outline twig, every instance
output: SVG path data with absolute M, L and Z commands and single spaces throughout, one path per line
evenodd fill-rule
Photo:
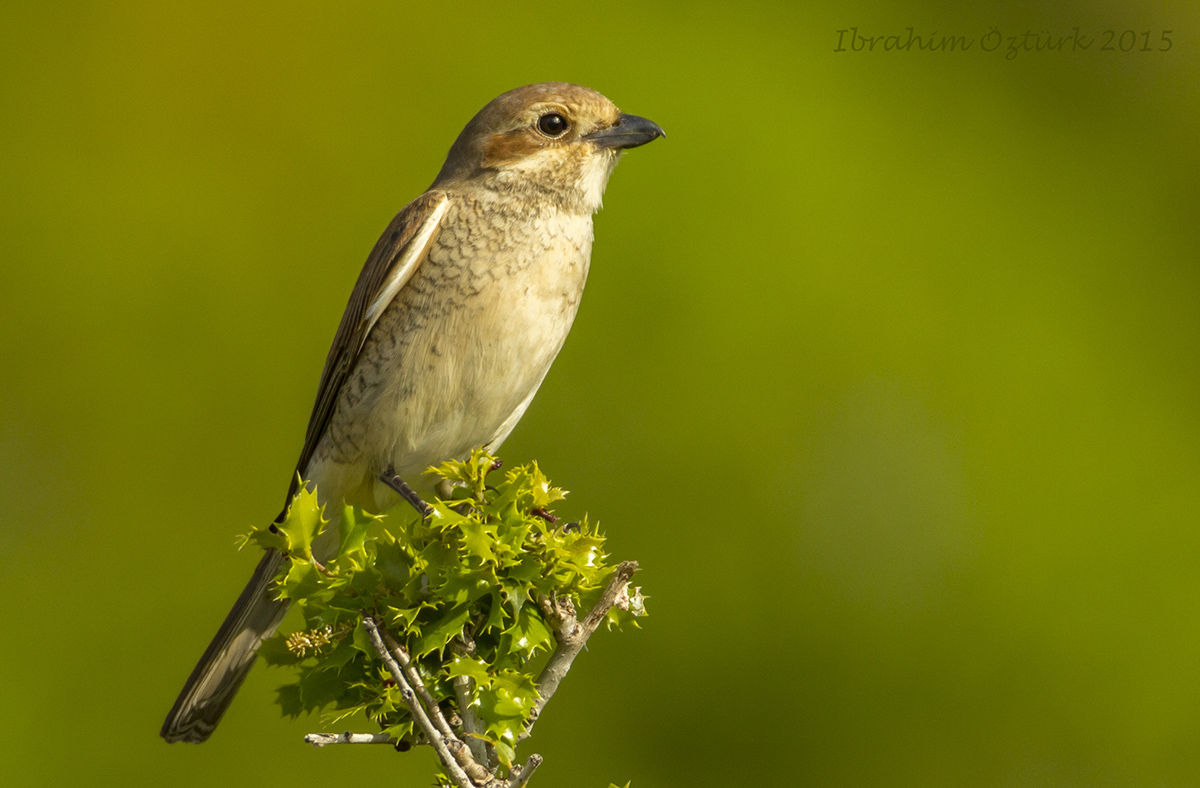
M 522 767 L 512 775 L 507 784 L 507 788 L 522 788 L 529 780 L 535 770 L 542 764 L 543 760 L 541 754 L 530 754 L 530 756 Z
M 472 693 L 474 689 L 474 681 L 469 677 L 460 675 L 453 678 L 453 685 L 458 703 L 463 724 L 464 740 L 476 761 L 483 763 L 489 768 L 494 768 L 494 762 L 489 756 L 487 743 L 479 737 L 484 730 L 472 705 Z
M 454 676 L 452 683 L 455 693 L 462 722 L 463 738 L 476 760 L 490 769 L 495 769 L 498 763 L 495 748 L 482 738 L 486 728 L 479 719 L 473 704 L 475 681 L 467 675 Z M 469 657 L 475 653 L 476 647 L 474 640 L 464 632 L 452 641 L 451 647 L 456 654 L 463 657 Z
M 310 556 L 312 562 L 314 566 L 319 572 L 327 577 L 336 578 L 337 574 L 328 569 L 318 560 L 314 557 Z
M 442 713 L 440 706 L 428 691 L 413 664 L 407 651 L 385 630 L 380 630 L 381 638 L 403 671 L 410 685 L 418 695 L 428 711 L 434 725 L 443 736 L 457 738 L 454 732 Z
M 380 634 L 408 679 L 410 684 L 424 704 L 435 726 L 446 739 L 450 751 L 467 774 L 477 782 L 491 779 L 490 764 L 485 766 L 475 759 L 473 748 L 456 746 L 461 740 L 443 714 L 439 704 L 427 690 L 407 650 L 394 639 L 384 628 Z M 460 718 L 456 718 L 455 725 L 462 726 L 464 721 Z
M 501 777 L 495 750 L 485 739 L 485 728 L 474 707 L 475 683 L 468 675 L 455 676 L 451 683 L 459 713 L 447 715 L 427 687 L 411 654 L 374 618 L 362 610 L 362 622 L 373 647 L 385 665 L 415 723 L 418 743 L 429 743 L 434 749 L 455 788 L 524 788 L 544 759 L 536 753 Z M 594 607 L 580 620 L 570 597 L 541 596 L 536 601 L 554 632 L 557 646 L 537 679 L 538 694 L 517 744 L 528 738 L 536 721 L 592 635 L 614 607 L 628 610 L 631 604 L 629 583 L 638 569 L 638 562 L 630 561 L 620 563 Z M 410 739 L 398 740 L 386 733 L 309 733 L 304 741 L 318 748 L 334 744 L 388 744 L 407 749 Z M 458 653 L 473 653 L 474 644 L 466 634 L 453 647 Z M 635 590 L 633 604 L 638 603 Z
M 386 733 L 353 733 L 348 731 L 343 733 L 308 733 L 304 738 L 305 743 L 311 744 L 316 748 L 337 744 L 383 744 L 394 745 L 398 742 Z
M 582 622 L 577 620 L 573 607 L 568 600 L 539 600 L 543 610 L 551 614 L 550 619 L 552 623 L 557 619 L 556 634 L 559 645 L 542 671 L 537 682 L 539 698 L 535 703 L 525 728 L 518 738 L 518 743 L 528 738 L 544 707 L 556 691 L 558 686 L 569 670 L 573 661 L 609 611 L 623 596 L 627 596 L 627 587 L 638 566 L 637 561 L 628 561 L 620 564 L 601 597 Z
M 396 660 L 389 652 L 383 641 L 378 628 L 373 619 L 364 612 L 362 619 L 373 646 L 401 690 L 402 697 L 409 707 L 414 718 L 429 742 L 434 748 L 454 783 L 461 788 L 476 788 L 471 780 L 452 754 L 447 742 L 435 727 L 426 713 Z M 465 749 L 461 742 L 454 738 L 458 748 Z

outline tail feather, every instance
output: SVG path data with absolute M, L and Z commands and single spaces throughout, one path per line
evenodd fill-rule
M 257 648 L 264 639 L 272 635 L 288 609 L 289 601 L 272 599 L 270 586 L 283 561 L 283 557 L 277 550 L 267 550 L 250 580 L 191 674 L 163 724 L 160 734 L 168 743 L 179 741 L 197 743 L 207 740 L 216 727 L 253 665 Z

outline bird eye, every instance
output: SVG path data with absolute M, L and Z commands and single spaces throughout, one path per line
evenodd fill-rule
M 554 138 L 562 136 L 569 128 L 569 123 L 561 114 L 555 113 L 550 113 L 540 117 L 537 122 L 537 127 L 540 132 L 546 136 Z

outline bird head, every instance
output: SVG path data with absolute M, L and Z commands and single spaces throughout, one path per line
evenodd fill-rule
M 623 113 L 607 98 L 590 88 L 562 82 L 549 82 L 525 86 L 508 92 L 491 101 L 465 127 L 452 147 L 433 187 L 437 188 L 480 187 L 539 206 L 590 214 L 598 210 L 606 183 L 622 152 L 666 135 L 658 125 L 644 118 Z

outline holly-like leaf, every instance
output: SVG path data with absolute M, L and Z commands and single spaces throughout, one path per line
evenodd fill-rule
M 271 523 L 253 528 L 249 533 L 236 537 L 238 549 L 241 549 L 249 544 L 254 544 L 264 549 L 274 549 L 285 553 L 287 549 L 287 541 L 282 533 Z
M 410 718 L 402 722 L 386 727 L 383 732 L 387 734 L 397 741 L 402 741 L 411 737 L 413 732 L 414 726 L 414 722 Z
M 450 660 L 447 666 L 447 675 L 451 677 L 466 676 L 473 679 L 478 687 L 486 687 L 491 685 L 491 677 L 488 672 L 487 665 L 481 660 L 468 656 L 457 655 Z
M 488 615 L 479 631 L 485 633 L 494 630 L 502 628 L 506 620 L 505 613 L 505 609 L 499 594 L 494 591 L 491 595 L 491 603 L 488 610 Z
M 437 621 L 425 628 L 421 636 L 413 647 L 413 655 L 418 658 L 435 651 L 441 651 L 452 638 L 461 635 L 471 612 L 469 606 L 463 605 L 449 611 Z
M 464 549 L 467 555 L 475 557 L 485 562 L 495 563 L 496 559 L 494 548 L 496 543 L 495 526 L 490 526 L 484 523 L 471 519 L 462 522 L 463 542 Z
M 304 600 L 310 597 L 321 593 L 322 589 L 321 576 L 312 561 L 301 560 L 294 558 L 280 587 L 287 599 Z
M 311 558 L 311 543 L 328 523 L 322 518 L 323 511 L 318 501 L 315 486 L 311 491 L 302 484 L 288 508 L 284 521 L 274 525 L 277 532 L 282 535 L 286 542 L 286 552 L 294 556 Z
M 480 700 L 479 717 L 486 722 L 487 731 L 502 741 L 514 744 L 524 725 L 537 698 L 537 691 L 532 677 L 512 670 L 506 670 L 493 677 L 489 686 L 480 688 L 478 695 Z
M 335 560 L 341 562 L 351 559 L 361 560 L 367 557 L 360 554 L 364 547 L 368 532 L 371 526 L 380 521 L 379 516 L 366 514 L 360 507 L 344 506 L 339 533 L 339 545 Z
M 292 683 L 281 686 L 276 689 L 276 703 L 280 707 L 282 715 L 289 718 L 295 718 L 305 711 L 301 698 L 299 683 Z
M 488 571 L 472 571 L 460 565 L 460 571 L 454 573 L 448 577 L 441 587 L 436 590 L 440 599 L 453 606 L 458 606 L 472 602 L 487 594 L 498 582 L 494 574 Z
M 375 542 L 375 568 L 379 573 L 382 581 L 390 590 L 403 595 L 409 587 L 415 562 L 403 543 L 389 536 Z
M 352 639 L 343 639 L 320 655 L 319 666 L 320 670 L 339 670 L 360 656 L 361 652 L 356 649 Z
M 535 655 L 539 650 L 544 648 L 548 651 L 553 645 L 555 637 L 533 605 L 526 605 L 521 607 L 516 620 L 512 627 L 503 633 L 511 639 L 511 651 L 520 655 L 524 659 L 528 659 Z
M 303 673 L 298 683 L 301 707 L 306 712 L 312 713 L 325 707 L 336 703 L 345 696 L 344 683 L 336 671 L 316 670 L 310 669 Z
M 396 739 L 414 742 L 415 728 L 405 698 L 370 641 L 362 622 L 363 614 L 376 616 L 409 653 L 426 689 L 441 703 L 457 704 L 454 680 L 469 676 L 475 689 L 469 701 L 502 765 L 508 770 L 516 760 L 515 746 L 537 699 L 536 679 L 544 661 L 537 656 L 556 647 L 555 635 L 536 601 L 543 596 L 573 602 L 581 620 L 613 575 L 602 533 L 585 517 L 567 527 L 544 515 L 565 496 L 534 463 L 495 473 L 496 458 L 480 450 L 467 461 L 444 463 L 436 472 L 455 486 L 449 501 L 431 501 L 433 516 L 419 518 L 406 503 L 381 517 L 345 507 L 337 510 L 338 545 L 336 554 L 320 565 L 311 556 L 312 541 L 327 527 L 311 486 L 302 484 L 282 524 L 251 531 L 243 541 L 278 549 L 288 555 L 276 581 L 275 594 L 292 599 L 305 621 L 298 631 L 266 640 L 261 649 L 265 661 L 291 672 L 295 679 L 278 690 L 278 704 L 286 715 L 323 710 L 336 722 L 363 712 Z M 610 625 L 637 624 L 644 611 L 644 598 L 636 587 L 606 616 Z

